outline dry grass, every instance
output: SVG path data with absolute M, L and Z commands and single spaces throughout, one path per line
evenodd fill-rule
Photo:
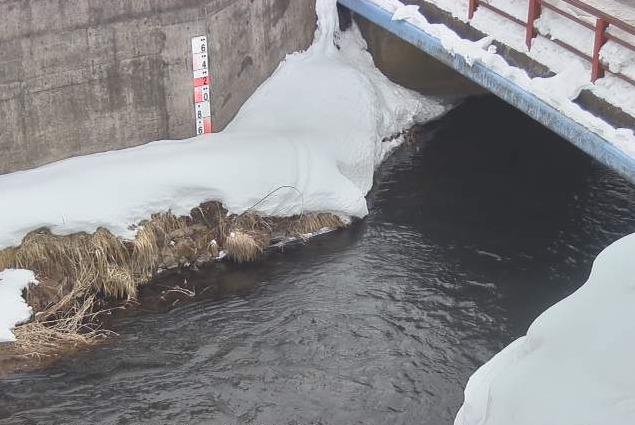
M 216 232 L 201 232 L 201 234 L 196 236 L 195 240 L 197 244 L 197 248 L 199 253 L 207 254 L 213 258 L 219 257 L 220 249 L 219 244 L 218 244 Z
M 105 296 L 109 298 L 121 299 L 124 298 L 135 298 L 137 294 L 137 284 L 139 281 L 135 280 L 132 270 L 128 268 L 110 264 L 109 263 L 103 286 Z
M 228 225 L 221 230 L 224 240 L 223 246 L 229 258 L 239 263 L 250 262 L 255 261 L 264 255 L 269 245 L 273 228 L 272 223 L 273 219 L 264 217 L 252 212 L 248 212 L 241 215 L 231 217 L 228 221 Z M 228 228 L 227 234 L 223 231 Z
M 269 245 L 270 237 L 270 233 L 260 231 L 244 231 L 236 230 L 229 233 L 225 240 L 224 246 L 227 253 L 230 258 L 239 263 L 252 262 L 263 256 Z
M 72 294 L 93 292 L 102 293 L 107 297 L 136 297 L 136 289 L 132 277 L 131 258 L 128 250 L 121 240 L 105 229 L 100 228 L 92 235 L 81 233 L 66 236 L 52 235 L 49 231 L 39 230 L 28 234 L 24 239 L 22 244 L 15 250 L 12 261 L 7 264 L 8 267 L 18 267 L 36 271 L 39 276 L 55 280 L 66 279 L 72 283 Z
M 91 313 L 94 302 L 93 297 L 88 297 L 80 306 L 67 312 L 66 317 L 45 321 L 36 320 L 22 325 L 15 329 L 16 342 L 15 347 L 24 355 L 37 358 L 50 356 L 61 351 L 91 345 L 109 336 L 112 332 L 101 330 L 98 325 L 87 319 L 94 317 Z
M 344 227 L 344 224 L 340 218 L 332 214 L 322 213 L 318 214 L 303 215 L 288 227 L 288 234 L 295 236 L 299 236 L 314 233 L 324 228 L 332 229 Z
M 41 284 L 27 289 L 27 299 L 36 311 L 35 320 L 16 328 L 16 347 L 26 353 L 34 353 L 38 355 L 47 355 L 65 347 L 90 344 L 108 334 L 97 327 L 92 319 L 96 310 L 111 300 L 134 299 L 137 295 L 139 285 L 147 281 L 155 271 L 161 247 L 166 243 L 167 235 L 174 230 L 186 227 L 186 220 L 167 213 L 154 215 L 138 233 L 136 239 L 128 245 L 104 228 L 100 228 L 93 234 L 80 233 L 62 236 L 52 234 L 44 228 L 27 234 L 20 246 L 0 251 L 0 268 L 23 268 L 35 271 Z
M 210 229 L 214 229 L 220 233 L 223 233 L 226 229 L 225 224 L 228 218 L 227 215 L 227 210 L 223 208 L 221 204 L 217 202 L 207 202 L 193 209 L 190 214 L 194 222 L 203 224 Z M 220 235 L 215 236 L 219 237 Z
M 153 215 L 151 220 L 141 224 L 141 229 L 139 230 L 133 243 L 132 266 L 137 273 L 144 281 L 149 280 L 156 270 L 160 257 L 161 249 L 170 241 L 169 234 L 177 230 L 184 230 L 187 226 L 187 221 L 185 217 L 176 217 L 172 213 L 168 212 Z
M 249 230 L 257 230 L 255 229 L 269 230 L 272 228 L 270 223 L 273 219 L 268 217 L 264 217 L 260 215 L 253 212 L 247 212 L 237 216 L 232 217 L 231 222 L 234 227 L 238 227 L 242 229 Z
M 313 214 L 287 218 L 263 217 L 252 212 L 229 216 L 218 202 L 210 202 L 193 209 L 189 217 L 176 217 L 170 212 L 153 215 L 150 220 L 140 223 L 135 240 L 128 242 L 123 241 L 104 228 L 99 228 L 94 234 L 80 233 L 62 236 L 52 234 L 48 229 L 39 229 L 28 234 L 19 246 L 0 251 L 0 268 L 23 268 L 33 270 L 41 284 L 27 288 L 27 300 L 36 312 L 34 320 L 16 328 L 16 348 L 27 356 L 47 356 L 70 348 L 92 344 L 107 336 L 109 332 L 99 329 L 94 318 L 110 301 L 124 299 L 133 300 L 137 297 L 139 285 L 149 281 L 160 266 L 165 266 L 168 257 L 173 265 L 199 264 L 217 258 L 221 250 L 225 250 L 232 260 L 240 263 L 255 261 L 266 253 L 273 233 L 299 236 L 316 232 L 323 228 L 338 228 L 344 225 L 338 217 L 330 214 Z
M 15 247 L 11 247 L 4 250 L 0 250 L 0 271 L 4 269 L 9 268 L 14 264 L 16 264 L 16 256 L 18 248 Z

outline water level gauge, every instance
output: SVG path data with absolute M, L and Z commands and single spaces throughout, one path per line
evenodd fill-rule
M 211 78 L 209 74 L 209 56 L 206 36 L 200 36 L 191 38 L 194 94 L 196 135 L 212 133 L 211 108 L 211 92 L 210 88 Z

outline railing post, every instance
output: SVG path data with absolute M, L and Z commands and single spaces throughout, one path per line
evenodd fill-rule
M 475 12 L 478 7 L 479 0 L 469 0 L 468 7 L 468 20 L 471 20 L 473 17 Z
M 605 32 L 609 24 L 607 21 L 601 18 L 596 19 L 595 32 L 595 37 L 592 60 L 592 73 L 591 82 L 595 82 L 598 78 L 602 78 L 604 75 L 604 69 L 600 61 L 600 51 L 602 47 L 607 41 L 606 33 Z
M 537 36 L 537 31 L 535 27 L 535 20 L 539 18 L 541 14 L 541 0 L 530 0 L 529 5 L 527 22 L 526 31 L 526 45 L 529 51 L 531 49 L 531 45 L 532 39 Z

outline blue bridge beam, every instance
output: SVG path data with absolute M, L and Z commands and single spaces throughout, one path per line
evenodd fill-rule
M 429 35 L 419 28 L 405 21 L 393 21 L 389 12 L 367 0 L 337 0 L 341 5 L 401 38 L 458 72 L 518 109 L 567 140 L 603 164 L 614 170 L 635 184 L 635 159 L 620 150 L 600 136 L 560 112 L 537 97 L 478 62 L 469 65 L 461 55 L 454 55 L 445 50 L 439 40 Z

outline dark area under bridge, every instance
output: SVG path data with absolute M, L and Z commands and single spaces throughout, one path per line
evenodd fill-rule
M 344 26 L 351 14 L 362 30 L 377 64 L 389 77 L 397 82 L 426 94 L 437 95 L 476 94 L 480 92 L 489 92 L 499 97 L 567 140 L 594 158 L 635 183 L 635 159 L 616 147 L 600 136 L 516 84 L 493 71 L 480 62 L 468 63 L 463 56 L 450 53 L 444 48 L 439 40 L 429 35 L 419 28 L 405 21 L 392 21 L 392 14 L 368 0 L 338 0 Z M 635 128 L 634 118 L 598 98 L 588 91 L 583 91 L 575 102 L 617 128 Z M 475 41 L 486 35 L 468 24 L 451 17 L 448 13 L 429 3 L 418 1 L 407 1 L 403 3 L 420 4 L 420 10 L 429 22 L 444 24 L 465 39 Z M 534 61 L 526 55 L 508 47 L 498 41 L 494 41 L 497 50 L 509 64 L 525 70 L 530 77 L 549 77 L 555 75 L 548 68 Z M 416 74 L 420 74 L 425 66 L 425 78 Z M 448 72 L 448 67 L 457 73 Z

